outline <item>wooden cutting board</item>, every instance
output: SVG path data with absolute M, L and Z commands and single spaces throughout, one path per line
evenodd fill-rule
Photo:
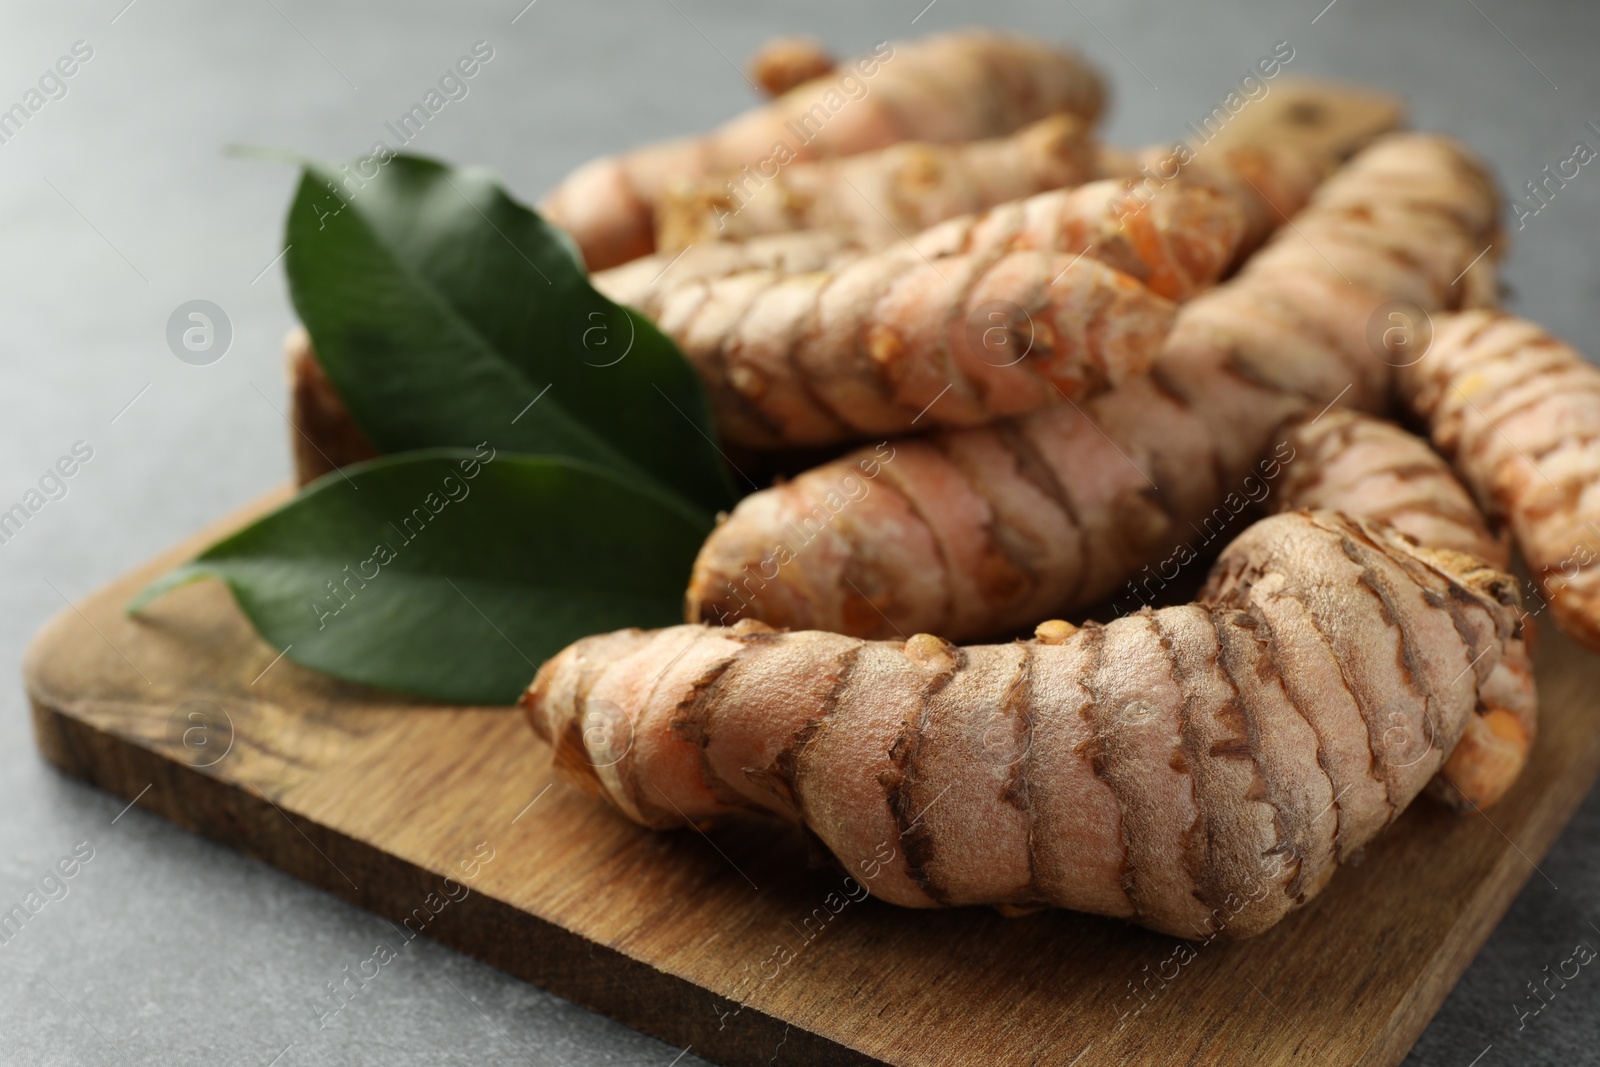
M 65 771 L 477 958 L 717 1062 L 733 1065 L 898 1064 L 1395 1064 L 1403 1057 L 1554 839 L 1596 777 L 1600 756 L 1595 704 L 1600 662 L 1544 627 L 1536 656 L 1544 722 L 1532 762 L 1516 789 L 1489 813 L 1459 816 L 1423 800 L 1309 906 L 1257 940 L 1176 951 L 1179 942 L 1107 920 L 1060 912 L 1010 920 L 983 909 L 915 913 L 864 899 L 834 870 L 808 867 L 804 847 L 763 827 L 651 834 L 552 779 L 547 752 L 514 710 L 427 705 L 335 682 L 298 667 L 255 636 L 219 582 L 180 588 L 134 620 L 121 607 L 146 580 L 282 498 L 274 495 L 60 614 L 35 639 L 24 666 L 40 750 Z

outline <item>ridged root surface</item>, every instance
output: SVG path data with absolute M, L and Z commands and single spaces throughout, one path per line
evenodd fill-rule
M 1333 409 L 1293 420 L 1280 430 L 1288 451 L 1279 488 L 1270 500 L 1275 510 L 1326 509 L 1384 525 L 1424 546 L 1472 555 L 1504 570 L 1509 564 L 1509 547 L 1504 536 L 1493 532 L 1465 486 L 1455 476 L 1448 462 L 1419 438 L 1396 425 L 1348 410 Z M 1523 635 L 1509 638 L 1497 665 L 1480 690 L 1480 704 L 1438 776 L 1429 783 L 1429 794 L 1457 808 L 1487 807 L 1497 802 L 1517 779 L 1525 765 L 1537 730 L 1537 698 L 1532 666 Z
M 1126 180 L 1139 197 L 1155 203 L 1174 181 L 1211 188 L 1235 201 L 1244 216 L 1245 232 L 1235 256 L 1240 259 L 1259 248 L 1287 219 L 1302 210 L 1337 164 L 1330 155 L 1298 145 L 1266 143 L 1241 145 L 1225 150 L 1219 158 L 1197 156 L 1186 147 L 1178 151 L 1165 147 L 1151 147 L 1132 154 L 1101 148 L 1096 168 L 1098 175 Z
M 754 447 L 813 445 L 933 427 L 977 425 L 1097 394 L 1147 368 L 1171 327 L 1176 310 L 1164 298 L 1185 300 L 1212 284 L 1229 265 L 1244 233 L 1244 214 L 1231 198 L 1206 187 L 1174 185 L 1148 207 L 1136 203 L 1122 183 L 1109 181 L 1043 194 L 940 224 L 909 240 L 868 253 L 825 231 L 691 247 L 680 259 L 659 255 L 595 276 L 595 285 L 608 296 L 648 315 L 676 340 L 709 388 L 724 436 Z
M 1171 327 L 1176 308 L 1136 280 L 1097 261 L 1056 252 L 1018 251 L 999 256 L 957 255 L 930 261 L 898 251 L 867 256 L 839 269 L 797 274 L 759 269 L 675 286 L 641 309 L 678 343 L 707 387 L 723 438 L 752 447 L 818 445 L 933 426 L 974 425 L 1099 393 L 1145 370 Z
M 1388 301 L 1409 300 L 1423 311 L 1453 307 L 1493 291 L 1472 272 L 1483 271 L 1495 216 L 1493 187 L 1465 150 L 1446 138 L 1408 133 L 1383 139 L 1359 154 L 1319 190 L 1310 206 L 1228 282 L 1186 304 L 1149 372 L 1086 404 L 1058 407 L 984 428 L 942 432 L 861 450 L 744 499 L 708 539 L 695 564 L 686 601 L 690 620 L 725 623 L 748 617 L 795 629 L 824 629 L 871 637 L 926 630 L 960 641 L 993 637 L 1116 594 L 1128 579 L 1198 536 L 1220 504 L 1243 493 L 1277 426 L 1288 416 L 1334 405 L 1375 409 L 1387 404 L 1396 357 L 1374 343 L 1372 325 Z
M 856 62 L 806 83 L 704 135 L 656 144 L 589 162 L 564 179 L 539 205 L 543 214 L 574 237 L 592 271 L 617 265 L 654 251 L 656 205 L 673 184 L 732 172 L 774 158 L 799 161 L 852 155 L 904 141 L 956 142 L 999 136 L 1061 111 L 1092 121 L 1101 111 L 1104 95 L 1098 75 L 1074 53 L 1017 36 L 971 30 L 934 36 L 878 50 L 864 59 L 870 74 Z
M 958 215 L 918 230 L 908 231 L 887 244 L 872 245 L 838 229 L 814 229 L 761 235 L 746 240 L 701 242 L 676 254 L 660 253 L 593 275 L 593 284 L 611 299 L 655 317 L 668 296 L 685 286 L 708 283 L 753 269 L 792 274 L 826 271 L 835 275 L 865 257 L 902 270 L 923 261 L 956 255 L 992 260 L 1012 251 L 1049 251 L 1090 257 L 1134 277 L 1163 297 L 1184 302 L 1209 287 L 1231 266 L 1249 233 L 1246 205 L 1236 188 L 1200 181 L 1167 183 L 1160 196 L 1146 202 L 1127 181 L 1107 179 L 1000 203 L 982 212 Z
M 1093 156 L 1088 123 L 1075 115 L 1054 115 L 1003 137 L 950 144 L 900 143 L 874 152 L 726 175 L 669 189 L 658 209 L 658 251 L 668 255 L 705 241 L 745 239 L 760 235 L 810 229 L 834 230 L 865 246 L 887 244 L 939 222 L 1049 190 L 1079 185 L 1091 177 Z
M 1488 510 L 1505 519 L 1561 629 L 1591 648 L 1600 649 L 1600 371 L 1568 345 L 1534 324 L 1500 312 L 1476 310 L 1434 319 L 1432 345 L 1420 359 L 1399 371 L 1400 390 L 1411 407 L 1428 422 L 1435 445 L 1453 460 L 1456 469 Z
M 1207 937 L 1226 914 L 1224 937 L 1243 937 L 1265 929 L 1322 889 L 1337 864 L 1388 825 L 1434 775 L 1466 725 L 1515 625 L 1515 581 L 1469 556 L 1420 548 L 1390 531 L 1326 512 L 1297 512 L 1262 520 L 1228 547 L 1201 602 L 1130 615 L 1103 626 L 1045 623 L 1034 641 L 962 648 L 923 633 L 904 641 L 871 641 L 823 632 L 776 632 L 759 623 L 612 633 L 579 641 L 544 665 L 523 702 L 565 774 L 643 825 L 664 828 L 736 814 L 764 814 L 803 823 L 854 873 L 872 868 L 871 892 L 899 905 L 1055 906 L 1120 917 L 1178 936 Z

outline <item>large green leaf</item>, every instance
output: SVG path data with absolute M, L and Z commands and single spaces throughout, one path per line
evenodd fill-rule
M 514 455 L 483 450 L 440 449 L 371 461 L 323 477 L 284 506 L 218 543 L 142 592 L 128 607 L 132 613 L 175 586 L 204 576 L 224 579 L 258 631 L 299 663 L 345 679 L 456 703 L 511 703 L 544 659 L 579 637 L 628 626 L 663 626 L 681 621 L 681 599 L 691 564 L 710 524 L 676 499 L 579 460 Z
M 638 479 L 653 480 L 712 512 L 733 499 L 703 387 L 672 341 L 640 315 L 613 303 L 593 289 L 568 238 L 529 209 L 512 200 L 489 173 L 403 155 L 365 168 L 376 175 L 365 180 L 356 165 L 340 171 L 308 163 L 288 217 L 286 265 L 291 296 L 333 384 L 366 436 L 384 453 L 489 442 L 502 450 L 576 457 Z

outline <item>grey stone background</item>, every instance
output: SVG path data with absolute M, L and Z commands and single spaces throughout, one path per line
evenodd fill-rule
M 752 100 L 733 65 L 772 32 L 812 31 L 844 53 L 921 31 L 985 22 L 1078 42 L 1117 83 L 1109 136 L 1129 145 L 1168 137 L 1212 106 L 1279 39 L 1296 48 L 1290 71 L 1374 82 L 1410 100 L 1415 123 L 1467 137 L 1513 189 L 1564 157 L 1600 115 L 1600 7 L 1584 3 L 1457 0 L 1194 4 L 1079 0 L 936 0 L 774 2 L 514 0 L 356 5 L 293 0 L 93 0 L 0 7 L 0 106 L 9 106 L 75 41 L 88 41 L 94 56 L 0 153 L 0 508 L 11 506 L 78 439 L 95 450 L 69 488 L 0 549 L 0 658 L 14 672 L 29 636 L 52 614 L 208 521 L 285 479 L 288 464 L 278 341 L 292 320 L 277 256 L 293 173 L 284 166 L 225 158 L 226 144 L 281 146 L 332 158 L 358 155 L 478 39 L 493 44 L 494 60 L 414 141 L 412 150 L 495 168 L 529 201 L 582 159 L 643 140 L 708 127 Z M 124 802 L 62 778 L 36 755 L 16 673 L 0 691 L 0 902 L 17 900 L 80 840 L 92 843 L 94 858 L 0 955 L 0 1060 L 6 1063 L 267 1064 L 442 1063 L 671 1064 L 680 1052 L 425 941 L 322 1031 L 305 1002 L 389 930 L 383 921 L 134 809 L 112 824 Z M 1592 795 L 1411 1055 L 1414 1065 L 1591 1064 L 1600 1058 L 1600 971 L 1588 968 L 1538 1016 L 1517 1027 L 1526 984 L 1568 957 L 1580 939 L 1600 948 L 1600 800 Z M 1516 308 L 1600 353 L 1600 172 L 1593 163 L 1515 237 L 1508 274 Z M 233 322 L 232 351 L 209 367 L 179 362 L 164 341 L 169 313 L 193 298 L 218 303 Z

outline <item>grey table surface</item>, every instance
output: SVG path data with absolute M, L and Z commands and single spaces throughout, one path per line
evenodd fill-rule
M 935 0 L 770 2 L 514 0 L 366 5 L 260 0 L 225 5 L 189 0 L 71 0 L 0 7 L 0 108 L 20 99 L 78 41 L 93 53 L 0 151 L 0 509 L 18 501 L 74 442 L 88 442 L 94 457 L 1 552 L 0 659 L 15 672 L 27 640 L 49 616 L 205 523 L 285 479 L 287 454 L 279 339 L 293 321 L 278 256 L 292 170 L 224 156 L 228 144 L 279 146 L 340 159 L 361 153 L 478 40 L 490 42 L 494 58 L 409 148 L 497 169 L 529 201 L 581 160 L 644 140 L 705 128 L 753 100 L 735 65 L 771 33 L 809 31 L 846 54 L 892 38 L 980 22 L 1079 43 L 1116 82 L 1109 137 L 1127 145 L 1167 138 L 1211 107 L 1278 40 L 1293 45 L 1292 73 L 1369 81 L 1406 97 L 1416 124 L 1468 138 L 1514 190 L 1569 155 L 1579 139 L 1600 148 L 1599 4 L 1481 0 L 1155 3 Z M 9 909 L 81 841 L 94 857 L 0 953 L 0 1062 L 14 1063 L 244 1064 L 691 1064 L 695 1058 L 426 941 L 322 1029 L 309 1001 L 389 930 L 382 920 L 186 832 L 57 773 L 36 755 L 19 677 L 0 689 L 0 899 Z M 1538 1015 L 1518 1020 L 1527 987 L 1584 941 L 1600 947 L 1600 794 L 1590 796 L 1407 1060 L 1422 1065 L 1600 1063 L 1600 972 L 1585 970 Z M 1600 352 L 1600 176 L 1587 167 L 1517 232 L 1507 273 L 1515 307 L 1592 352 Z M 235 333 L 227 357 L 207 367 L 179 362 L 164 340 L 170 312 L 197 297 L 225 308 Z

